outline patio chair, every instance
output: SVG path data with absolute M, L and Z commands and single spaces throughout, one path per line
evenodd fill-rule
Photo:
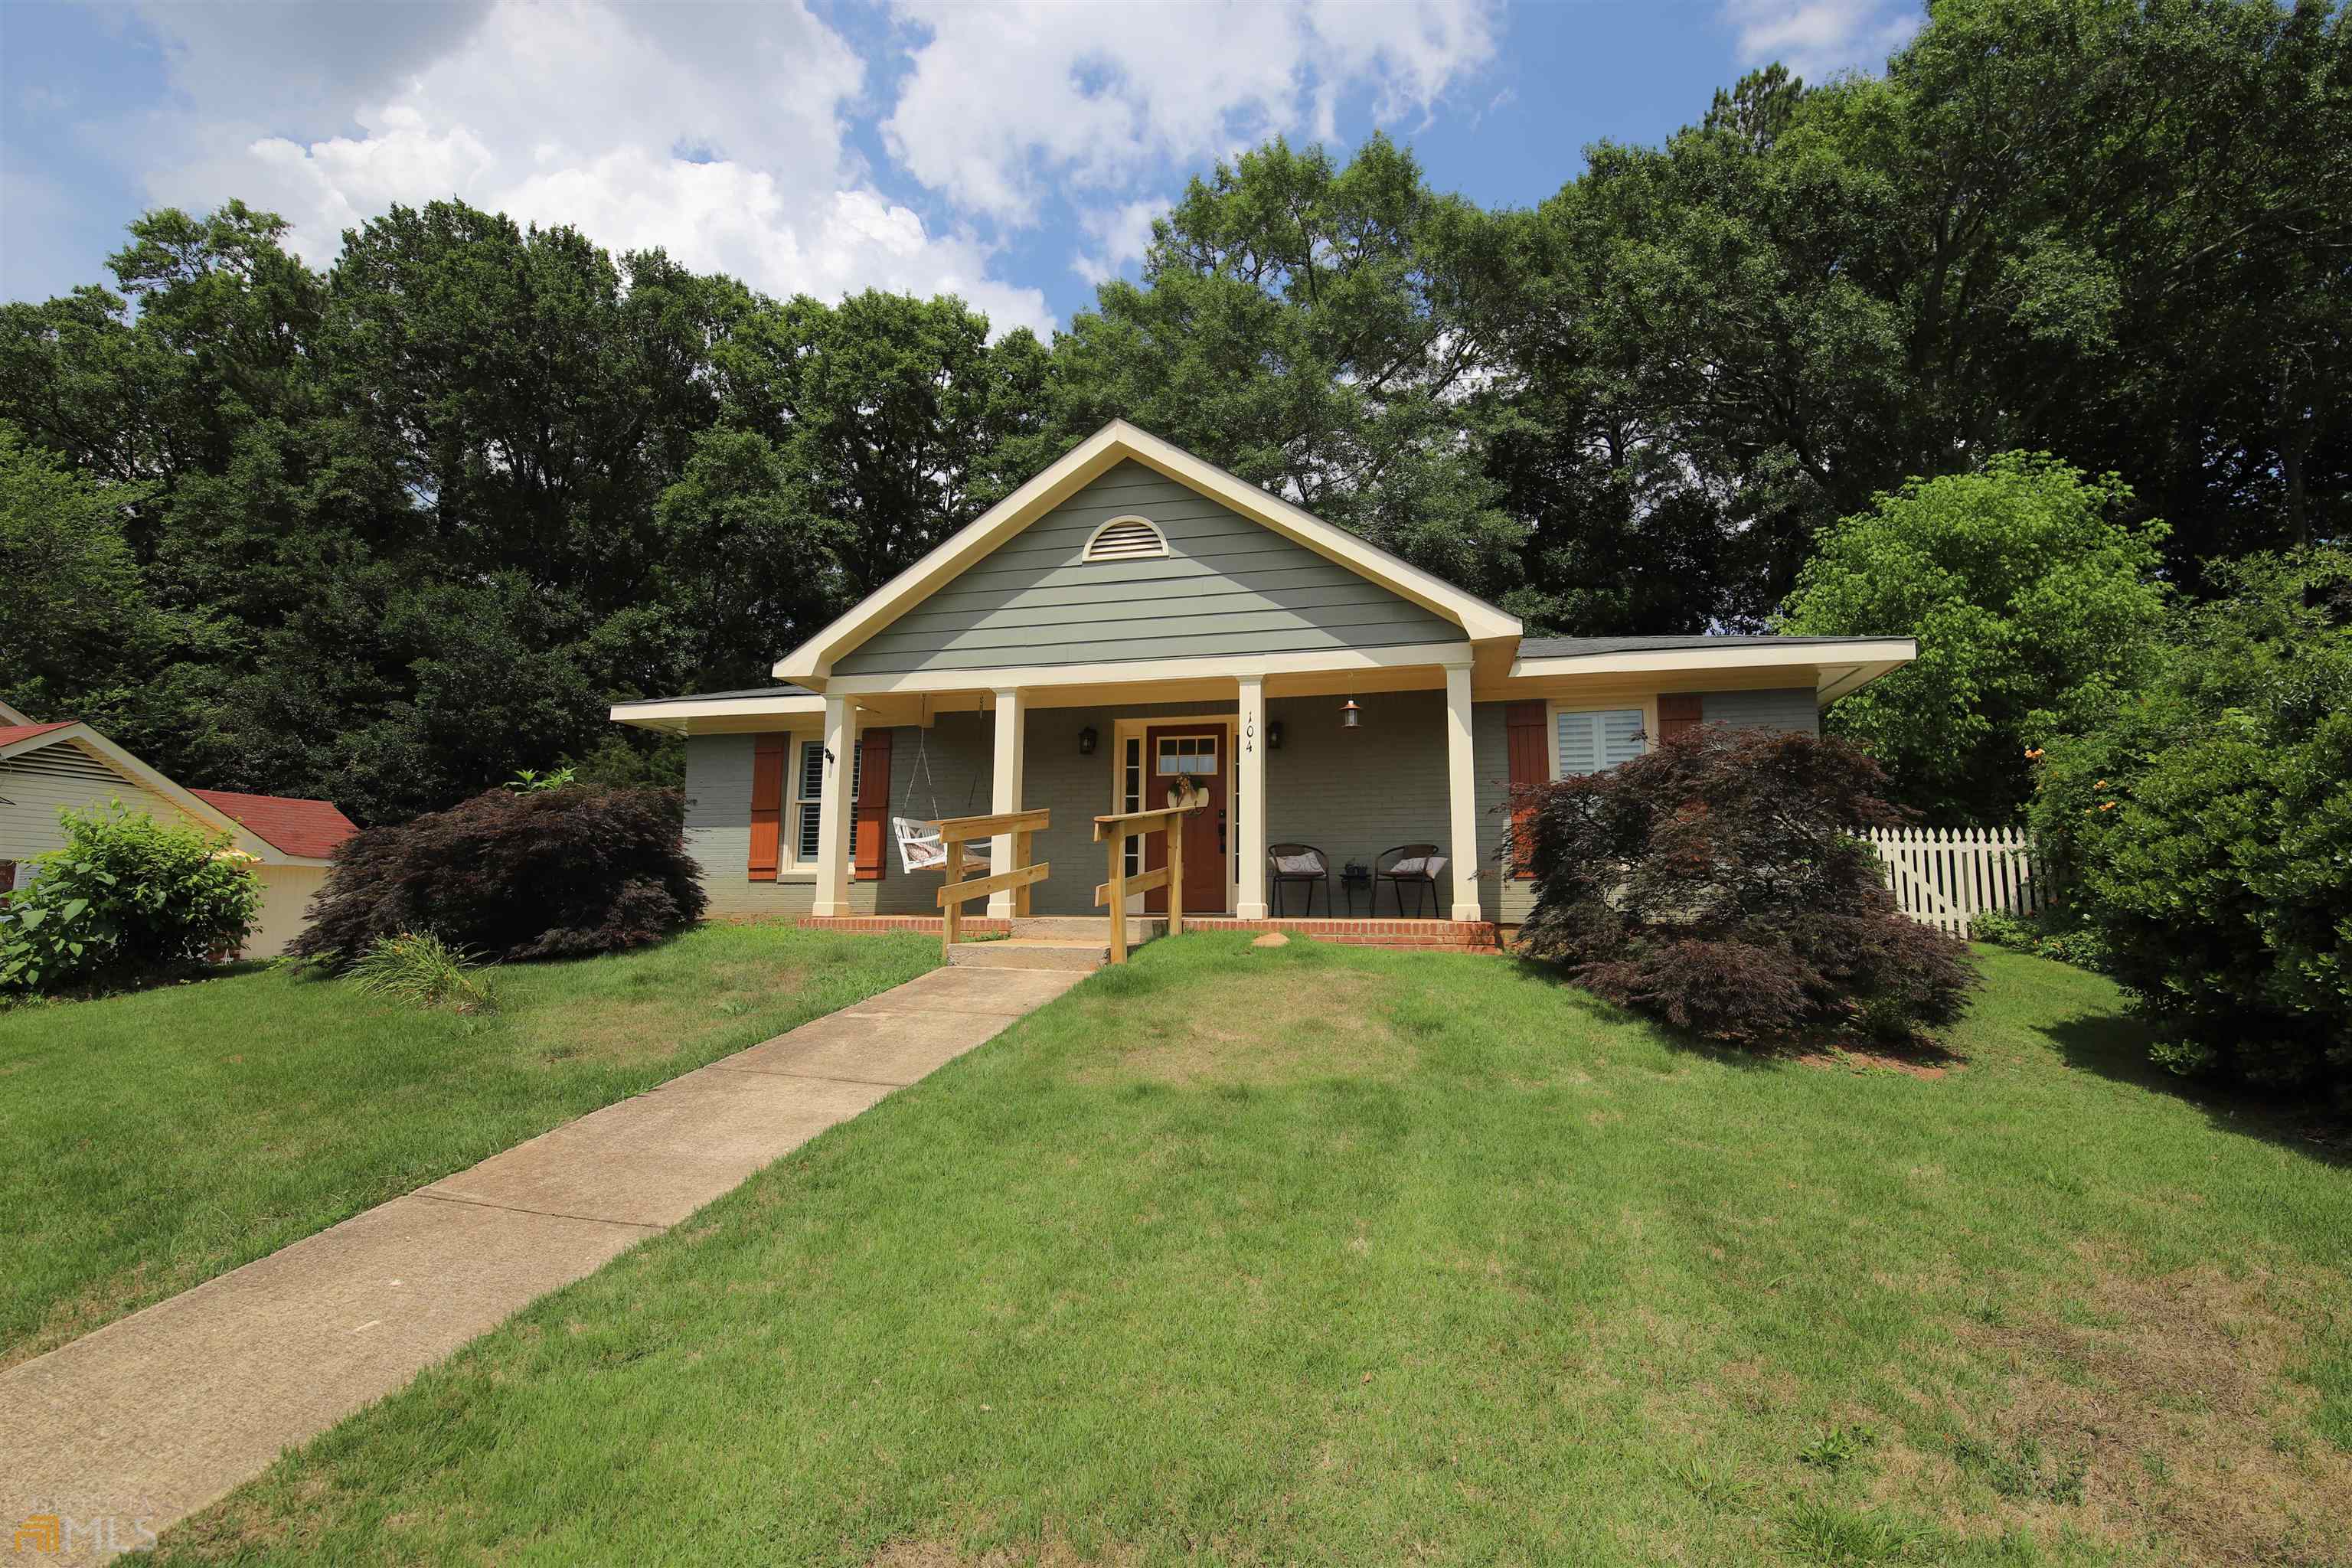
M 1318 887 L 1324 889 L 1327 918 L 1328 914 L 1330 866 L 1327 855 L 1318 847 L 1304 844 L 1284 843 L 1270 846 L 1267 852 L 1267 875 L 1274 915 L 1282 915 L 1282 888 L 1286 884 L 1303 884 L 1307 887 L 1306 913 L 1312 916 L 1315 891 Z
M 1371 911 L 1376 917 L 1378 889 L 1382 882 L 1390 884 L 1396 901 L 1398 917 L 1402 918 L 1402 889 L 1409 884 L 1415 889 L 1416 916 L 1420 913 L 1424 890 L 1433 911 L 1443 907 L 1439 895 L 1439 879 L 1449 862 L 1436 844 L 1421 843 L 1400 846 L 1383 851 L 1375 860 Z

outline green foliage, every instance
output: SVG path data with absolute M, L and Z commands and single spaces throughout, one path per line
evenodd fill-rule
M 2031 822 L 2078 912 L 2111 952 L 2111 973 L 2135 990 L 2166 1033 L 2158 1058 L 2170 1068 L 2352 1101 L 2352 552 L 2317 550 L 2284 557 L 2259 557 L 2220 569 L 2230 597 L 2179 615 L 2140 691 L 2086 703 L 2047 740 Z
M 1970 938 L 2015 951 L 2103 973 L 2110 965 L 2105 947 L 2097 931 L 2082 923 L 2078 915 L 2070 920 L 2060 920 L 2054 910 L 2035 919 L 1995 910 L 1975 916 L 1970 922 Z
M 555 790 L 570 787 L 579 782 L 579 769 L 572 765 L 565 765 L 544 772 L 529 768 L 519 769 L 505 787 L 513 792 L 525 794 Z
M 449 945 L 430 932 L 406 932 L 378 939 L 348 968 L 348 979 L 362 992 L 404 1001 L 424 1009 L 444 1008 L 461 1015 L 478 1015 L 497 1011 L 498 998 L 494 978 L 482 972 L 482 959 L 467 948 Z
M 1158 227 L 1139 282 L 1108 281 L 1049 348 L 947 299 L 771 300 L 651 251 L 611 254 L 570 227 L 531 228 L 453 201 L 392 209 L 359 224 L 324 272 L 288 251 L 283 220 L 241 205 L 139 217 L 105 287 L 0 307 L 0 417 L 103 507 L 58 512 L 68 617 L 50 626 L 11 604 L 0 639 L 0 697 L 92 720 L 168 772 L 226 786 L 331 798 L 370 824 L 448 806 L 550 757 L 586 758 L 607 743 L 612 699 L 764 685 L 772 660 L 1110 416 L 1129 417 L 1522 615 L 1537 633 L 1683 632 L 1763 625 L 1791 593 L 1820 534 L 1912 478 L 1978 474 L 1995 452 L 2043 451 L 2129 486 L 2125 521 L 2162 515 L 2167 580 L 2206 595 L 2205 562 L 2346 534 L 2352 497 L 2352 19 L 2323 0 L 1950 0 L 1876 76 L 1808 87 L 1775 66 L 1741 79 L 1661 146 L 1596 145 L 1535 211 L 1492 211 L 1430 186 L 1410 152 L 1375 136 L 1345 160 L 1275 140 L 1196 178 Z M 630 731 L 598 777 L 666 776 L 665 742 Z M 1942 790 L 1956 801 L 2013 799 L 1989 765 Z
M 152 488 L 142 484 L 110 485 L 65 466 L 56 456 L 25 443 L 15 426 L 0 422 L 0 666 L 9 698 L 34 712 L 78 710 L 79 700 L 97 694 L 79 679 L 82 672 L 121 666 L 128 652 L 151 646 L 163 629 L 163 617 L 151 601 L 123 530 L 127 511 L 149 498 Z
M 168 826 L 115 804 L 59 815 L 66 847 L 35 858 L 32 884 L 0 899 L 0 992 L 58 994 L 138 983 L 236 952 L 250 931 L 261 900 L 260 882 L 226 835 L 215 838 L 188 827 Z
M 1864 744 L 1889 772 L 1897 801 L 1938 817 L 1961 823 L 2007 820 L 2020 813 L 2030 792 L 2023 738 L 2061 709 L 2134 681 L 2167 600 L 2156 576 L 2164 526 L 2123 523 L 2131 493 L 2114 475 L 2090 479 L 2043 454 L 1996 456 L 1981 471 L 1908 483 L 1829 531 L 1801 574 L 1779 626 L 1789 635 L 1906 636 L 1919 640 L 1918 659 L 1839 702 L 1827 716 L 1833 731 Z

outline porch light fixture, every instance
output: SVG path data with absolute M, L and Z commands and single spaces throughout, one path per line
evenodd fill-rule
M 1274 720 L 1268 722 L 1266 730 L 1266 741 L 1269 751 L 1282 749 L 1284 735 L 1283 721 Z
M 1341 727 L 1349 729 L 1360 728 L 1361 710 L 1359 704 L 1350 697 L 1344 704 L 1340 711 L 1340 720 Z
M 1078 734 L 1078 750 L 1081 755 L 1091 755 L 1096 752 L 1098 741 L 1097 731 L 1093 726 L 1088 725 L 1082 728 Z

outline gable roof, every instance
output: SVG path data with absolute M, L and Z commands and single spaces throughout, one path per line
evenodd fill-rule
M 252 801 L 313 809 L 301 814 L 306 828 L 293 833 L 297 843 L 314 845 L 327 826 L 323 812 L 352 833 L 358 830 L 330 803 L 188 790 L 85 722 L 78 721 L 15 727 L 0 731 L 0 760 L 57 745 L 73 745 L 100 762 L 127 781 L 152 792 L 203 826 L 237 837 L 240 848 L 257 849 L 255 858 L 266 863 L 323 863 L 327 850 L 283 846 L 258 826 L 247 825 L 208 796 L 233 801 Z
M 191 788 L 189 794 L 211 805 L 268 843 L 289 855 L 308 858 L 327 858 L 336 846 L 361 831 L 335 805 L 326 801 Z
M 1465 639 L 1475 642 L 1518 637 L 1522 623 L 1498 607 L 1124 420 L 1115 419 L 776 663 L 772 674 L 795 680 L 826 678 L 835 658 L 854 648 L 1119 462 L 1132 459 L 1462 626 Z

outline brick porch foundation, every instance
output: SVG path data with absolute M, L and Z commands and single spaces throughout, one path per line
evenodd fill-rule
M 1431 919 L 1273 918 L 1245 921 L 1223 916 L 1187 916 L 1185 930 L 1259 933 L 1279 931 L 1308 939 L 1399 951 L 1507 953 L 1517 929 L 1492 922 L 1458 922 Z M 795 922 L 801 928 L 857 933 L 910 932 L 935 936 L 941 933 L 941 919 L 934 916 L 868 916 L 830 917 L 799 916 Z M 970 917 L 961 922 L 961 930 L 973 935 L 1010 933 L 1013 922 L 1001 918 Z

